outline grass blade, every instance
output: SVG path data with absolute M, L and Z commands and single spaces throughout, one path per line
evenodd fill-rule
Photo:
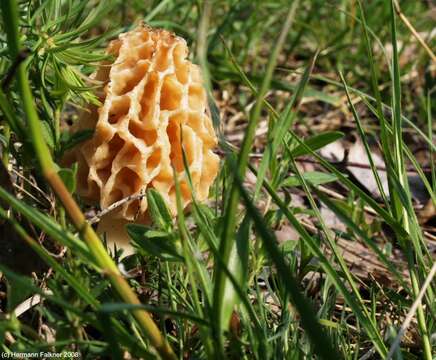
M 283 26 L 277 42 L 271 54 L 262 85 L 257 96 L 256 103 L 252 112 L 240 152 L 238 158 L 238 174 L 242 179 L 245 174 L 250 151 L 254 137 L 256 128 L 264 101 L 264 97 L 269 86 L 278 56 L 281 50 L 293 21 L 298 4 L 298 1 L 294 1 L 288 11 L 286 20 Z M 233 185 L 227 206 L 219 251 L 222 255 L 225 263 L 228 263 L 230 255 L 235 244 L 235 236 L 234 231 L 236 224 L 236 213 L 239 196 L 237 188 Z M 227 279 L 218 265 L 215 274 L 214 307 L 215 321 L 218 329 L 227 328 L 231 313 L 223 313 L 223 307 L 224 301 L 227 297 L 234 298 L 234 294 L 225 293 Z
M 284 260 L 283 255 L 277 245 L 277 240 L 264 223 L 262 218 L 243 186 L 238 176 L 235 180 L 238 186 L 243 201 L 247 209 L 247 214 L 252 218 L 254 226 L 261 237 L 266 248 L 270 256 L 277 268 L 278 273 L 286 287 L 291 300 L 301 317 L 302 325 L 310 339 L 316 353 L 323 359 L 341 358 L 337 351 L 332 347 L 331 342 L 328 336 L 322 328 L 319 322 L 314 315 L 315 313 L 308 301 L 300 292 L 298 283 L 290 270 L 289 264 Z
M 342 73 L 339 71 L 339 75 L 344 86 L 344 88 L 347 98 L 350 107 L 354 118 L 356 122 L 359 134 L 360 137 L 364 146 L 367 157 L 375 180 L 380 194 L 386 207 L 389 208 L 389 202 L 384 190 L 382 183 L 380 179 L 379 173 L 375 166 L 373 159 L 365 134 L 362 124 L 355 108 L 351 100 L 347 85 L 344 78 Z M 383 127 L 383 123 L 381 126 Z

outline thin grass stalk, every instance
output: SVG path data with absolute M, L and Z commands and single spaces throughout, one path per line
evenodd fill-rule
M 274 235 L 267 227 L 258 211 L 244 188 L 240 177 L 236 175 L 235 181 L 240 191 L 242 199 L 247 209 L 247 212 L 253 220 L 254 226 L 261 237 L 270 256 L 277 268 L 277 272 L 287 290 L 287 294 L 301 317 L 301 322 L 306 333 L 314 347 L 315 351 L 322 359 L 339 358 L 339 354 L 335 348 L 331 345 L 330 337 L 326 334 L 319 321 L 316 317 L 313 309 L 306 297 L 300 292 L 298 282 L 291 272 L 290 268 L 277 244 L 277 240 Z
M 389 202 L 384 190 L 382 184 L 379 174 L 375 166 L 368 143 L 366 140 L 365 133 L 359 117 L 355 108 L 352 102 L 348 89 L 348 87 L 344 78 L 342 72 L 339 71 L 339 75 L 342 82 L 344 86 L 345 93 L 354 118 L 356 122 L 359 134 L 364 145 L 365 151 L 375 180 L 377 185 L 377 187 L 380 193 L 384 203 L 387 208 L 389 207 Z
M 21 126 L 21 125 L 16 117 L 11 105 L 2 89 L 1 85 L 0 88 L 0 107 L 2 111 L 6 121 L 11 130 L 15 132 L 21 139 L 22 137 L 23 132 Z
M 140 305 L 140 301 L 127 282 L 121 275 L 115 263 L 107 253 L 97 234 L 87 222 L 85 217 L 57 173 L 49 150 L 43 139 L 39 118 L 35 107 L 28 80 L 25 66 L 22 62 L 17 69 L 18 89 L 21 95 L 24 111 L 26 115 L 31 137 L 42 173 L 63 204 L 73 223 L 87 243 L 89 248 L 98 264 L 108 276 L 112 284 L 121 298 L 128 303 Z M 164 359 L 176 359 L 175 355 L 169 344 L 163 336 L 152 319 L 149 313 L 141 309 L 136 309 L 133 313 L 143 332 Z M 7 0 L 1 2 L 2 13 L 6 29 L 9 49 L 12 59 L 17 57 L 20 50 L 18 28 L 18 8 L 16 0 Z
M 205 84 L 208 92 L 210 93 L 212 89 L 211 86 L 210 76 L 207 59 L 207 52 L 208 48 L 207 35 L 212 8 L 212 0 L 205 0 L 202 10 L 202 14 L 200 20 L 198 31 L 197 49 L 197 58 L 201 67 L 203 76 L 203 81 Z
M 92 296 L 89 292 L 56 261 L 51 256 L 38 242 L 29 235 L 25 229 L 2 208 L 0 206 L 0 217 L 8 221 L 13 227 L 16 232 L 46 263 L 65 279 L 65 280 L 76 292 L 80 297 L 94 309 L 98 310 L 100 305 L 99 301 Z M 36 287 L 35 289 L 36 293 L 57 304 L 80 316 L 85 321 L 93 322 L 93 320 L 81 313 L 76 308 L 65 302 L 60 302 L 54 297 L 46 297 L 46 294 Z M 129 346 L 136 347 L 133 342 L 134 340 L 126 338 L 126 330 L 117 320 L 113 319 L 111 325 L 123 341 L 128 341 Z M 94 323 L 95 328 L 100 328 L 100 324 Z M 7 276 L 13 278 L 12 273 Z M 140 352 L 145 352 L 141 348 Z
M 397 0 L 393 0 L 394 7 L 396 12 L 401 20 L 424 49 L 427 53 L 431 59 L 433 63 L 436 63 L 436 56 L 431 49 L 422 38 L 418 32 L 415 29 L 408 19 L 401 10 L 400 6 Z
M 363 315 L 368 322 L 367 331 L 371 331 L 370 335 L 383 351 L 385 350 L 382 337 L 377 327 L 376 322 L 369 314 L 351 273 L 346 264 L 343 258 L 339 252 L 330 232 L 325 223 L 317 206 L 306 181 L 299 170 L 296 164 L 295 159 L 291 158 L 294 171 L 301 183 L 311 206 L 320 224 L 321 229 L 325 235 L 328 244 L 342 271 L 356 298 L 356 303 L 359 307 Z
M 391 31 L 393 51 L 392 66 L 393 90 L 393 126 L 392 124 L 394 139 L 394 156 L 396 165 L 396 169 L 400 184 L 409 194 L 409 204 L 402 204 L 398 198 L 396 193 L 392 194 L 397 213 L 401 220 L 404 228 L 409 234 L 416 251 L 420 245 L 415 239 L 415 234 L 418 230 L 413 227 L 416 223 L 411 223 L 407 213 L 406 205 L 413 211 L 410 201 L 410 193 L 408 190 L 408 182 L 404 164 L 403 151 L 401 104 L 401 95 L 400 72 L 396 33 L 396 19 L 394 5 L 394 1 L 391 0 Z M 417 319 L 422 339 L 424 356 L 428 360 L 432 360 L 432 354 L 431 345 L 426 324 L 424 310 L 420 302 L 417 308 Z M 410 277 L 415 298 L 419 297 L 419 278 L 409 241 L 406 239 L 406 247 Z
M 420 165 L 408 147 L 403 147 L 403 151 L 420 177 L 424 184 L 430 196 L 436 205 L 436 198 L 434 186 L 432 187 L 431 183 L 427 179 Z M 423 138 L 429 147 L 430 159 L 433 160 L 432 155 L 434 151 L 434 145 L 431 144 L 432 140 L 432 133 L 431 125 L 430 123 L 429 134 L 428 138 L 425 134 L 418 132 L 419 135 L 424 135 Z M 360 95 L 362 100 L 372 113 L 377 116 L 376 111 L 372 105 L 368 101 L 368 100 Z M 391 137 L 393 132 L 390 126 L 386 122 L 386 128 L 387 132 Z M 391 167 L 393 167 L 392 162 L 385 167 L 386 171 L 391 171 Z M 435 162 L 431 161 L 430 170 L 434 175 L 434 163 Z M 402 120 L 405 121 L 410 125 L 412 124 L 408 119 L 402 116 Z M 391 172 L 389 176 L 396 176 Z M 424 245 L 424 249 L 427 253 L 426 247 Z M 349 87 L 347 88 L 350 90 L 352 89 Z M 409 171 L 408 169 L 405 171 Z
M 403 145 L 402 136 L 401 102 L 401 100 L 400 70 L 398 60 L 398 53 L 396 37 L 396 19 L 392 9 L 391 29 L 393 50 L 392 65 L 393 93 L 392 106 L 393 104 L 392 125 L 394 140 L 394 158 L 397 176 L 402 187 L 404 188 L 406 183 L 404 167 L 404 162 L 402 149 Z M 409 232 L 410 228 L 405 207 L 401 205 L 401 203 L 396 193 L 393 193 L 392 196 L 397 213 L 397 218 L 402 217 L 403 226 L 406 231 Z
M 420 291 L 414 302 L 410 308 L 406 317 L 395 339 L 392 344 L 389 352 L 385 360 L 391 359 L 396 350 L 400 346 L 401 340 L 404 334 L 411 322 L 413 318 L 415 313 L 420 305 L 425 294 L 427 290 L 430 286 L 433 279 L 436 273 L 436 261 L 432 267 L 420 290 Z
M 300 146 L 309 154 L 313 156 L 323 167 L 337 175 L 340 181 L 358 193 L 361 198 L 376 212 L 389 224 L 393 231 L 402 236 L 407 236 L 407 232 L 403 228 L 401 223 L 392 217 L 393 216 L 376 202 L 373 198 L 363 191 L 321 156 L 305 144 L 291 128 L 287 131 L 297 143 Z M 255 87 L 235 61 L 235 59 L 231 57 L 233 65 L 236 67 L 239 75 L 243 81 L 250 89 L 255 94 L 257 94 Z M 263 99 L 264 104 L 274 117 L 276 120 L 280 118 L 280 116 L 266 99 Z M 234 146 L 226 142 L 222 137 L 220 145 L 230 153 L 236 150 Z M 348 89 L 374 101 L 374 99 L 356 89 L 350 87 Z M 343 87 L 343 84 L 327 79 L 323 80 L 338 86 Z M 436 148 L 430 141 L 425 134 L 421 132 L 420 135 L 423 136 L 428 144 Z
M 431 142 L 433 142 L 432 116 L 431 103 L 431 92 L 430 90 L 427 94 L 426 99 L 426 108 L 427 122 L 427 126 L 428 136 Z M 436 193 L 436 168 L 434 158 L 434 152 L 433 147 L 429 146 L 431 170 L 431 184 L 433 192 Z M 434 205 L 436 206 L 436 201 L 434 201 Z
M 174 297 L 174 295 L 172 289 L 174 288 L 173 281 L 171 274 L 169 263 L 168 261 L 165 261 L 164 265 L 165 269 L 166 283 L 168 290 L 169 304 L 172 311 L 176 311 L 177 309 L 177 301 Z M 184 353 L 184 337 L 180 335 L 183 334 L 184 327 L 183 325 L 184 323 L 180 318 L 176 320 L 179 328 L 180 329 L 178 333 L 179 333 L 178 352 L 180 353 Z
M 354 223 L 349 215 L 332 201 L 331 199 L 320 191 L 313 187 L 314 192 L 323 203 L 334 212 L 337 217 L 348 227 L 358 235 L 358 236 L 362 238 L 366 245 L 377 255 L 380 260 L 389 270 L 393 274 L 400 285 L 410 294 L 409 285 L 405 282 L 404 277 L 390 260 L 386 256 L 379 247 L 379 245 L 367 236 L 364 230 Z
M 179 181 L 178 181 L 176 172 L 173 168 L 173 176 L 175 183 L 176 194 L 177 218 L 178 227 L 180 232 L 180 237 L 182 241 L 183 252 L 185 259 L 188 276 L 193 291 L 191 291 L 194 302 L 195 309 L 201 317 L 205 316 L 203 310 L 199 296 L 199 290 L 197 286 L 195 273 L 196 273 L 205 294 L 208 292 L 206 280 L 202 277 L 202 273 L 199 268 L 198 261 L 195 257 L 191 246 L 190 237 L 185 222 L 181 197 L 181 193 Z M 212 349 L 213 349 L 211 340 L 204 328 L 200 328 L 201 335 L 207 356 L 210 358 L 213 353 Z M 205 295 L 206 301 L 207 304 L 207 295 Z
M 211 250 L 215 257 L 215 261 L 220 261 L 220 266 L 223 266 L 214 244 L 218 242 L 211 230 L 206 228 L 202 213 L 195 198 L 195 189 L 193 188 L 191 175 L 189 170 L 188 161 L 185 150 L 182 145 L 182 153 L 183 161 L 189 184 L 191 188 L 194 213 L 194 217 L 196 218 L 200 231 L 204 233 L 205 238 L 208 242 Z M 180 185 L 174 172 L 174 178 L 176 186 L 176 191 L 178 211 L 178 221 L 179 227 L 182 237 L 184 237 L 184 248 L 186 247 L 185 253 L 189 249 L 191 255 L 194 259 L 194 249 L 192 249 L 192 243 L 191 238 L 184 222 L 184 215 L 182 209 L 180 194 Z M 236 280 L 225 266 L 221 269 L 226 272 L 226 274 L 229 279 L 229 285 L 234 287 L 236 293 L 247 308 L 248 312 L 253 315 L 254 311 L 246 305 L 250 302 L 243 296 L 243 292 L 240 288 Z M 202 273 L 198 262 L 193 262 L 202 284 L 204 291 L 206 311 L 210 313 L 212 309 L 210 307 L 211 300 L 206 283 L 206 279 L 203 279 Z M 260 325 L 255 318 L 256 330 L 260 340 L 259 349 L 259 356 L 266 357 L 266 349 L 265 345 L 266 341 L 264 332 L 259 331 Z M 220 352 L 215 355 L 225 358 L 224 352 Z M 234 271 L 233 264 L 229 263 L 227 266 Z M 218 343 L 219 351 L 221 351 L 221 342 Z M 210 340 L 208 338 L 205 343 L 209 344 Z M 182 131 L 180 135 L 183 143 Z
M 379 119 L 381 132 L 381 144 L 383 152 L 383 157 L 385 160 L 386 167 L 389 171 L 390 167 L 388 165 L 392 163 L 392 160 L 389 143 L 389 138 L 387 132 L 386 120 L 383 111 L 381 96 L 378 84 L 378 70 L 374 63 L 373 53 L 369 36 L 369 32 L 366 21 L 364 10 L 360 0 L 358 0 L 361 20 L 361 24 L 363 29 L 365 45 L 370 64 L 371 78 L 371 84 L 376 103 L 377 118 Z M 390 205 L 384 192 L 381 192 L 385 204 L 388 209 Z M 392 193 L 393 189 L 391 182 L 388 183 L 390 192 Z M 347 88 L 347 97 L 349 97 L 348 92 Z M 377 175 L 376 180 L 379 180 Z
M 298 4 L 298 1 L 294 1 L 291 5 L 277 42 L 270 57 L 263 82 L 258 94 L 256 102 L 247 127 L 246 132 L 238 158 L 237 174 L 240 178 L 244 178 L 251 148 L 255 134 L 255 130 L 260 116 L 264 101 L 264 97 L 269 87 L 278 56 L 281 50 L 293 21 Z M 225 263 L 228 264 L 232 249 L 235 244 L 234 237 L 235 239 L 236 215 L 239 196 L 239 192 L 236 186 L 232 186 L 229 200 L 227 204 L 226 213 L 223 226 L 223 229 L 219 251 Z M 218 331 L 223 328 L 228 326 L 228 324 L 223 324 L 223 308 L 226 284 L 227 282 L 225 275 L 218 265 L 216 275 L 214 293 L 214 308 L 215 320 Z
M 386 346 L 381 338 L 379 333 L 370 320 L 363 312 L 359 303 L 355 301 L 342 281 L 333 266 L 321 250 L 319 246 L 301 224 L 294 214 L 290 211 L 288 206 L 283 202 L 265 178 L 263 184 L 263 185 L 277 206 L 278 206 L 309 248 L 312 253 L 318 258 L 323 269 L 337 289 L 343 295 L 345 300 L 353 311 L 357 318 L 365 327 L 368 331 L 368 334 L 371 338 L 377 350 L 382 357 L 386 356 L 387 352 Z
M 20 224 L 8 214 L 6 210 L 0 207 L 0 217 L 8 221 L 13 227 L 15 231 L 35 252 L 41 259 L 45 261 L 48 265 L 65 278 L 68 283 L 82 298 L 85 301 L 89 304 L 94 308 L 98 308 L 98 301 L 84 289 L 80 283 L 78 283 L 76 279 L 66 272 L 64 268 L 56 261 L 52 257 L 36 240 L 32 238 Z
M 163 0 L 159 2 L 158 5 L 153 8 L 144 19 L 144 23 L 148 23 L 154 19 L 154 17 L 172 0 Z
M 197 287 L 195 274 L 196 274 L 204 295 L 204 306 L 206 311 L 210 312 L 210 304 L 211 302 L 209 289 L 210 281 L 209 277 L 205 277 L 206 270 L 202 269 L 200 261 L 195 255 L 197 250 L 193 247 L 193 242 L 185 223 L 180 186 L 176 171 L 173 168 L 173 178 L 175 183 L 177 214 L 177 222 L 182 242 L 183 252 L 185 259 L 188 275 L 191 278 L 192 294 L 195 304 L 196 310 L 201 316 L 205 315 L 198 294 L 199 292 Z M 188 181 L 192 194 L 193 202 L 195 202 L 195 191 L 193 188 L 191 175 L 189 169 L 189 165 L 184 147 L 182 126 L 180 130 L 181 144 L 181 149 L 183 162 Z M 202 328 L 200 328 L 205 349 L 208 358 L 210 358 L 212 354 L 212 343 L 209 334 Z
M 271 160 L 275 157 L 283 138 L 284 138 L 287 131 L 292 125 L 295 119 L 307 84 L 314 67 L 318 54 L 318 50 L 314 55 L 306 68 L 301 80 L 288 106 L 279 119 L 275 122 L 271 131 L 271 143 L 265 149 L 262 160 L 258 168 L 258 172 L 254 197 L 253 200 L 256 200 L 260 193 L 263 179 L 266 175 L 267 167 Z
M 406 117 L 402 114 L 401 116 L 402 120 L 416 132 L 426 143 L 433 151 L 436 151 L 436 146 L 424 132 L 412 121 Z M 353 87 L 348 86 L 348 90 L 353 93 L 359 95 L 362 100 L 370 109 L 373 114 L 378 117 L 378 113 L 377 111 L 370 102 L 375 102 L 376 100 L 375 98 Z M 343 87 L 342 83 L 336 81 L 321 75 L 312 75 L 312 78 L 316 79 L 341 88 Z M 383 102 L 382 105 L 383 110 L 391 112 L 392 108 Z M 389 125 L 387 121 L 386 124 L 387 130 L 389 129 Z
M 9 167 L 9 155 L 10 137 L 11 133 L 9 124 L 7 123 L 3 123 L 3 132 L 5 140 L 6 143 L 3 145 L 2 154 L 2 161 L 5 168 L 8 169 Z
M 413 167 L 421 179 L 434 205 L 436 205 L 436 193 L 434 188 L 433 188 L 431 183 L 427 178 L 421 166 L 418 161 L 409 148 L 405 147 L 404 150 L 407 157 L 412 164 Z M 433 162 L 430 166 L 430 170 L 432 173 L 434 166 Z M 424 251 L 425 251 L 428 256 L 429 254 L 428 249 L 424 246 Z M 432 159 L 432 151 L 433 150 L 429 149 L 430 155 L 430 159 Z
M 206 230 L 204 226 L 199 226 L 199 229 L 207 242 L 210 250 L 214 256 L 215 261 L 217 261 L 226 275 L 229 279 L 237 294 L 241 300 L 242 305 L 241 310 L 249 317 L 253 324 L 257 336 L 260 343 L 260 350 L 259 352 L 261 356 L 266 357 L 265 343 L 267 342 L 265 331 L 261 324 L 260 320 L 245 292 L 240 285 L 234 275 L 223 261 L 218 249 L 215 244 L 217 241 L 212 240 L 214 234 Z M 197 224 L 200 225 L 205 221 L 197 204 L 194 200 L 194 215 L 196 216 Z M 251 333 L 252 332 L 251 328 L 246 329 Z

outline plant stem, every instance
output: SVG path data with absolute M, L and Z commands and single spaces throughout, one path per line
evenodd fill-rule
M 397 208 L 396 214 L 401 220 L 405 231 L 409 234 L 409 238 L 405 240 L 408 262 L 409 271 L 411 279 L 414 296 L 418 299 L 419 291 L 419 278 L 412 252 L 412 247 L 409 241 L 410 238 L 417 251 L 420 245 L 415 241 L 416 237 L 415 225 L 413 219 L 409 219 L 408 213 L 406 206 L 412 211 L 414 211 L 410 202 L 410 192 L 408 188 L 408 182 L 404 164 L 403 151 L 401 103 L 400 65 L 399 67 L 396 31 L 396 18 L 394 8 L 394 1 L 391 0 L 391 25 L 393 56 L 392 62 L 393 88 L 393 123 L 392 127 L 394 135 L 394 157 L 396 164 L 396 170 L 400 185 L 409 193 L 409 201 L 405 204 L 398 198 L 396 193 L 393 194 L 393 198 L 394 204 Z M 417 313 L 417 319 L 422 339 L 423 346 L 424 358 L 428 360 L 432 360 L 432 353 L 430 341 L 426 324 L 424 311 L 422 304 L 418 304 Z
M 2 161 L 6 169 L 10 168 L 9 167 L 9 156 L 10 136 L 10 127 L 8 123 L 7 122 L 3 122 L 3 133 L 6 141 L 6 145 L 5 143 L 2 150 Z
M 205 0 L 204 4 L 198 30 L 197 52 L 197 56 L 202 72 L 203 76 L 203 80 L 209 93 L 212 90 L 211 85 L 207 59 L 207 33 L 209 25 L 209 21 L 211 14 L 212 6 L 212 2 L 209 0 Z
M 264 102 L 264 97 L 269 87 L 277 61 L 278 56 L 284 44 L 295 15 L 298 4 L 298 1 L 294 1 L 288 11 L 286 19 L 278 39 L 274 47 L 268 62 L 263 82 L 257 96 L 256 103 L 250 117 L 245 136 L 239 153 L 237 167 L 237 174 L 242 180 L 245 176 L 246 170 L 249 158 L 249 154 L 252 146 L 255 135 L 255 131 L 259 120 Z M 239 197 L 239 191 L 237 187 L 233 185 L 227 206 L 220 246 L 219 251 L 225 263 L 229 265 L 229 261 L 235 242 L 235 231 L 237 214 L 237 208 Z M 223 315 L 224 302 L 229 300 L 225 298 L 224 300 L 227 280 L 223 272 L 218 266 L 216 274 L 214 293 L 214 312 L 217 329 L 222 329 L 228 327 L 229 316 Z

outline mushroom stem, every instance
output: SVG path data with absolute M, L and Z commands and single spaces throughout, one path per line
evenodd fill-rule
M 97 234 L 87 222 L 83 214 L 57 173 L 49 149 L 44 141 L 40 124 L 40 120 L 36 111 L 25 68 L 26 63 L 20 63 L 17 74 L 18 86 L 37 158 L 44 176 L 56 194 L 63 204 L 73 223 L 84 239 L 98 264 L 108 276 L 116 291 L 126 303 L 140 305 L 140 301 L 127 282 L 121 275 L 115 263 L 107 253 Z M 151 343 L 164 359 L 176 359 L 174 352 L 155 324 L 148 312 L 142 309 L 133 310 L 134 316 L 143 331 L 148 337 Z M 13 60 L 18 56 L 20 48 L 18 28 L 18 11 L 16 0 L 7 0 L 0 3 L 6 29 L 9 50 Z

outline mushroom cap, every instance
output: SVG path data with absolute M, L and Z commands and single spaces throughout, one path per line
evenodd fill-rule
M 217 140 L 208 111 L 207 98 L 199 67 L 187 60 L 188 50 L 185 40 L 167 31 L 142 25 L 122 35 L 108 46 L 107 52 L 115 57 L 112 64 L 103 64 L 93 77 L 105 84 L 103 90 L 99 95 L 102 107 L 90 106 L 86 115 L 82 116 L 75 126 L 76 130 L 91 128 L 95 130 L 92 138 L 73 149 L 73 158 L 78 164 L 78 194 L 86 200 L 98 202 L 103 210 L 114 203 L 129 196 L 143 194 L 150 188 L 157 190 L 166 202 L 172 214 L 176 214 L 176 196 L 173 170 L 180 185 L 183 207 L 187 206 L 193 199 L 183 159 L 182 146 L 185 153 L 195 198 L 200 201 L 205 200 L 219 168 L 219 158 L 213 151 Z M 147 200 L 145 196 L 127 202 L 111 212 L 111 216 L 131 221 L 147 219 Z

